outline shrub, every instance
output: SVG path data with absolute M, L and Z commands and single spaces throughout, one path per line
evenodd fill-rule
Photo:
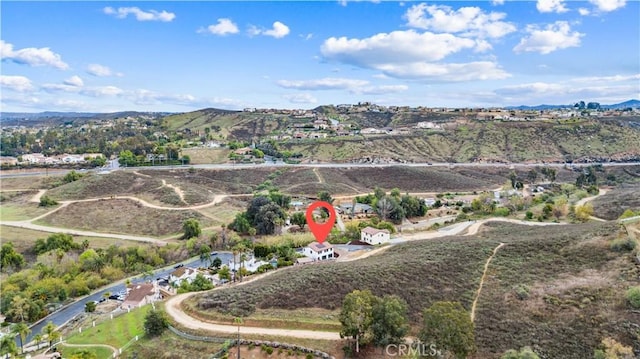
M 529 296 L 529 287 L 525 285 L 521 284 L 519 285 L 517 285 L 514 289 L 516 297 L 521 300 L 526 300 Z
M 58 205 L 58 202 L 48 196 L 44 195 L 40 198 L 40 201 L 39 206 L 44 207 L 46 207 Z
M 529 211 L 527 211 L 525 215 L 525 217 L 527 220 L 531 220 L 533 217 L 533 212 Z
M 506 217 L 507 216 L 510 214 L 510 210 L 508 208 L 504 207 L 499 207 L 501 208 L 497 208 L 494 212 L 495 215 L 498 216 Z
M 266 353 L 269 355 L 271 355 L 273 353 L 274 349 L 271 347 L 267 347 L 266 349 Z
M 255 343 L 251 342 L 253 343 L 249 343 L 248 348 L 249 351 L 253 350 L 255 347 Z
M 636 241 L 630 238 L 620 238 L 613 240 L 610 245 L 610 249 L 617 252 L 622 252 L 633 251 L 637 245 Z
M 314 358 L 313 354 L 309 353 L 308 353 L 305 358 L 308 359 L 312 359 Z
M 627 302 L 631 305 L 631 307 L 636 309 L 640 309 L 640 286 L 636 286 L 628 289 L 626 293 L 626 298 Z
M 169 325 L 168 319 L 164 313 L 157 310 L 150 310 L 146 315 L 144 321 L 144 329 L 147 335 L 152 336 L 157 336 L 161 334 Z

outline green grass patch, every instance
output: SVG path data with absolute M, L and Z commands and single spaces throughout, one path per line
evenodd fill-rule
M 71 344 L 105 344 L 120 348 L 137 336 L 144 336 L 144 318 L 147 312 L 151 309 L 151 305 L 147 305 L 140 308 L 133 309 L 130 313 L 125 313 L 96 325 L 72 336 L 66 340 Z
M 113 352 L 111 349 L 104 347 L 98 347 L 100 346 L 92 347 L 80 347 L 66 346 L 63 344 L 57 347 L 59 352 L 61 353 L 63 358 L 67 358 L 71 357 L 74 353 L 78 352 L 83 351 L 94 354 L 98 359 L 105 359 L 112 358 Z

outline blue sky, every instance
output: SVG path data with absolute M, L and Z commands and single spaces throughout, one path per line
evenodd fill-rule
M 313 108 L 317 105 L 368 102 L 386 105 L 473 107 L 574 103 L 581 100 L 611 103 L 640 98 L 640 2 L 619 0 L 568 1 L 560 0 L 521 1 L 498 0 L 457 2 L 373 1 L 145 2 L 54 2 L 1 1 L 0 74 L 2 112 L 73 111 L 106 112 L 129 110 L 152 111 L 189 111 L 207 107 L 241 109 L 246 107 L 269 108 Z

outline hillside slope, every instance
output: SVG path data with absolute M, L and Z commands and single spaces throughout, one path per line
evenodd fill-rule
M 438 300 L 459 301 L 469 310 L 481 276 L 485 260 L 500 242 L 506 243 L 493 259 L 476 312 L 476 338 L 479 350 L 477 358 L 497 358 L 507 349 L 532 346 L 546 358 L 588 358 L 604 337 L 612 337 L 626 345 L 635 345 L 635 351 L 640 350 L 635 323 L 640 322 L 640 314 L 632 312 L 624 304 L 624 291 L 637 281 L 640 270 L 628 255 L 608 250 L 608 242 L 617 236 L 617 225 L 599 223 L 558 227 L 529 228 L 513 225 L 495 225 L 489 230 L 472 237 L 450 237 L 427 241 L 411 242 L 392 247 L 383 254 L 352 262 L 329 263 L 284 269 L 262 280 L 242 286 L 197 295 L 190 304 L 202 311 L 218 311 L 235 315 L 246 315 L 258 308 L 284 308 L 289 309 L 319 307 L 330 309 L 339 308 L 344 295 L 355 289 L 369 289 L 377 295 L 396 294 L 408 301 L 412 324 L 419 326 L 422 310 Z M 526 289 L 528 297 L 517 300 L 515 289 L 519 286 Z

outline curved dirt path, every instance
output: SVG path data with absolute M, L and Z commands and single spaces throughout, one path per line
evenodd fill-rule
M 167 184 L 165 179 L 162 179 L 162 183 L 163 187 L 167 187 L 173 190 L 179 197 L 182 203 L 188 204 L 187 203 L 184 198 L 184 193 L 180 187 L 171 184 Z
M 610 189 L 608 188 L 600 188 L 598 194 L 593 196 L 587 197 L 584 198 L 576 202 L 575 205 L 576 207 L 579 206 L 583 205 L 599 197 L 604 195 L 610 191 Z
M 322 184 L 326 182 L 325 181 L 323 177 L 321 175 L 318 170 L 318 168 L 313 168 L 312 170 L 316 176 L 318 180 L 318 183 Z
M 165 302 L 165 309 L 166 313 L 182 326 L 196 330 L 205 330 L 226 333 L 238 333 L 238 329 L 241 334 L 266 335 L 291 337 L 321 340 L 340 340 L 340 334 L 335 332 L 289 329 L 269 328 L 240 326 L 239 330 L 237 325 L 218 324 L 204 321 L 189 315 L 181 309 L 182 302 L 192 296 L 204 292 L 191 292 L 182 294 L 172 297 Z M 233 285 L 234 286 L 244 285 L 263 278 L 277 271 L 271 271 Z M 217 287 L 212 290 L 220 290 L 228 287 Z
M 41 198 L 46 192 L 48 190 L 44 189 L 40 189 L 30 200 L 30 202 L 32 202 L 39 203 Z
M 489 265 L 491 261 L 496 254 L 499 249 L 505 245 L 505 243 L 501 243 L 496 247 L 495 247 L 491 255 L 485 263 L 483 272 L 477 292 L 471 308 L 470 316 L 472 322 L 474 322 L 477 303 L 480 296 L 481 292 L 487 273 Z

